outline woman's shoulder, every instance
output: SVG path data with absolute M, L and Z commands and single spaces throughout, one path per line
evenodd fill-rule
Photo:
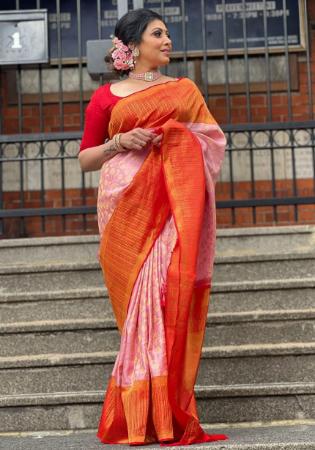
M 105 97 L 109 96 L 110 90 L 109 92 L 110 84 L 112 84 L 108 82 L 103 85 L 99 86 L 95 91 L 94 89 L 91 99 L 100 100 L 104 98 Z
M 163 80 L 164 82 L 171 81 L 177 81 L 183 77 L 178 77 L 164 76 Z
M 198 96 L 202 95 L 201 93 L 200 86 L 197 85 L 195 81 L 190 78 L 186 77 L 182 77 L 181 79 L 185 88 L 186 92 L 190 94 L 194 94 L 194 92 Z
M 186 84 L 192 87 L 197 88 L 197 86 L 195 82 L 190 78 L 186 77 L 180 77 L 178 78 Z
M 113 104 L 113 97 L 111 94 L 110 87 L 111 83 L 108 82 L 101 86 L 96 89 L 93 93 L 90 100 L 90 107 L 94 106 L 94 107 L 102 109 L 106 109 Z
M 178 81 L 182 82 L 179 84 L 184 85 L 186 86 L 184 87 L 191 86 L 189 87 L 194 88 L 198 89 L 198 87 L 194 81 L 186 76 L 179 76 L 177 77 L 167 77 L 167 79 L 165 78 L 164 82 L 171 81 Z

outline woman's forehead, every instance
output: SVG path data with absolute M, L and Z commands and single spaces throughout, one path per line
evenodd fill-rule
M 156 19 L 152 21 L 148 24 L 146 30 L 150 31 L 156 28 L 158 28 L 164 31 L 168 31 L 167 27 L 166 26 L 163 21 Z

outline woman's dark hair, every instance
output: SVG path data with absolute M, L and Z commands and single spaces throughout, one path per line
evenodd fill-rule
M 149 23 L 155 20 L 163 21 L 163 18 L 156 12 L 150 9 L 140 8 L 141 9 L 131 10 L 120 18 L 117 23 L 115 27 L 114 35 L 119 39 L 127 46 L 131 42 L 136 45 L 141 42 L 142 35 Z M 105 57 L 105 61 L 112 64 L 113 60 L 111 56 L 112 51 L 110 51 L 108 55 Z M 117 70 L 113 67 L 113 70 L 121 75 L 124 74 L 128 74 L 129 70 L 125 71 Z

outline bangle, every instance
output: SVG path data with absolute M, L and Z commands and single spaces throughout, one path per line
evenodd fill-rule
M 122 133 L 116 133 L 118 134 L 114 135 L 114 139 L 113 137 L 115 148 L 116 146 L 116 150 L 119 152 L 124 150 L 124 148 L 121 144 L 120 141 Z
M 126 149 L 121 145 L 120 141 L 121 135 L 123 133 L 118 133 L 114 135 L 112 139 L 107 138 L 105 141 L 105 144 L 110 143 L 108 147 L 107 148 L 105 147 L 103 151 L 104 153 L 111 152 L 116 152 L 114 151 L 120 152 Z

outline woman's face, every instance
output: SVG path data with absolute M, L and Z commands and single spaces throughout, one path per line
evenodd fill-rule
M 170 60 L 170 53 L 172 48 L 172 44 L 169 33 L 165 25 L 162 21 L 158 20 L 154 20 L 149 23 L 146 28 L 142 35 L 141 43 L 137 46 L 140 52 L 139 57 L 137 57 L 137 61 L 138 65 L 140 62 L 153 68 L 158 66 L 162 66 L 168 64 Z

